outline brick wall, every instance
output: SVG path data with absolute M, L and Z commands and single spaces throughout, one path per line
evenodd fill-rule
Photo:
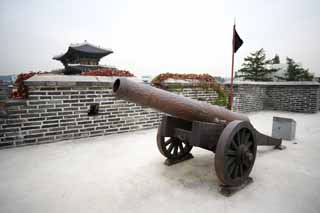
M 5 82 L 1 82 L 0 80 L 0 100 L 8 99 L 9 94 L 11 93 L 11 87 L 9 87 L 9 83 Z
M 318 90 L 317 86 L 313 86 L 309 85 L 301 86 L 302 85 L 296 86 L 290 85 L 288 86 L 278 86 L 268 87 L 265 98 L 266 102 L 265 109 L 278 110 L 294 112 L 315 113 L 318 111 Z
M 320 108 L 320 84 L 316 82 L 236 82 L 234 85 L 234 103 L 233 108 L 235 111 L 246 112 L 257 111 L 265 109 L 268 110 L 275 110 L 295 112 L 310 113 L 316 113 Z
M 320 110 L 320 88 L 319 86 L 318 93 L 318 110 Z
M 25 82 L 29 89 L 29 96 L 27 100 L 13 101 L 5 101 L 8 117 L 0 119 L 0 147 L 11 147 L 28 144 L 37 144 L 77 138 L 90 137 L 119 133 L 157 127 L 162 117 L 162 113 L 114 97 L 111 89 L 114 79 L 109 77 L 75 76 L 58 76 L 42 75 L 33 77 Z M 262 109 L 315 113 L 320 105 L 320 89 L 318 83 L 306 82 L 284 82 L 276 83 L 257 82 L 251 83 L 243 82 L 234 84 L 235 97 L 234 102 L 234 110 L 242 112 L 258 111 Z M 169 91 L 202 101 L 211 102 L 218 96 L 213 90 L 201 88 L 186 84 L 181 84 L 177 87 L 175 82 L 174 86 L 166 85 Z M 91 104 L 99 104 L 99 115 L 89 116 L 88 111 Z
M 264 99 L 266 92 L 266 87 L 264 86 L 250 85 L 235 85 L 234 88 L 234 93 L 233 110 L 235 111 L 244 112 L 248 112 L 259 111 L 264 109 Z
M 9 117 L 0 119 L 0 147 L 10 147 L 28 144 L 35 144 L 51 142 L 69 139 L 73 139 L 98 136 L 157 127 L 162 117 L 162 113 L 119 99 L 113 96 L 111 87 L 112 87 L 113 78 L 84 76 L 58 76 L 54 77 L 36 76 L 26 82 L 29 89 L 29 94 L 28 99 L 20 101 L 9 101 L 6 103 Z M 185 85 L 182 87 L 168 90 L 185 96 L 204 101 L 211 101 L 218 96 L 214 91 Z M 90 105 L 95 103 L 99 103 L 99 113 L 95 116 L 88 116 L 88 112 Z

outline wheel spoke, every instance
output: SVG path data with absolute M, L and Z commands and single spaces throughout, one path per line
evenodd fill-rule
M 178 153 L 178 145 L 176 143 L 173 150 L 173 154 L 175 157 Z
M 247 131 L 245 128 L 243 130 L 242 128 L 241 135 L 241 141 L 244 145 L 246 141 L 245 138 Z
M 164 143 L 165 146 L 170 145 L 168 144 L 172 143 L 172 138 L 171 138 L 166 141 Z
M 228 151 L 227 149 L 226 155 L 231 156 L 236 156 L 236 151 L 234 151 L 230 149 Z
M 237 146 L 240 146 L 240 136 L 238 131 L 233 138 L 234 141 Z
M 233 139 L 231 143 L 231 146 L 230 147 L 235 149 L 233 150 L 237 150 L 238 148 L 238 146 L 234 139 Z
M 246 145 L 248 147 L 246 148 L 250 150 L 250 148 L 253 144 L 253 142 L 252 141 L 248 141 Z
M 236 165 L 235 161 L 232 161 L 229 165 L 228 173 L 230 177 L 233 177 L 233 174 L 236 167 Z
M 230 176 L 233 178 L 235 178 L 237 175 L 238 164 L 237 163 L 233 164 L 235 165 L 233 168 L 233 169 Z
M 246 160 L 243 162 L 245 167 L 249 168 L 251 163 L 248 159 L 248 161 Z
M 231 166 L 235 164 L 235 160 L 237 160 L 233 157 L 229 157 L 227 160 L 226 164 L 226 168 L 229 170 L 231 167 Z
M 240 143 L 241 145 L 241 140 L 239 132 L 237 132 L 236 135 L 236 141 L 239 147 Z
M 247 144 L 249 139 L 251 135 L 251 133 L 249 132 L 247 132 L 243 141 L 245 145 L 246 144 Z
M 180 150 L 180 154 L 183 154 L 184 153 L 184 149 L 182 143 L 179 143 L 178 146 Z
M 169 152 L 167 153 L 171 153 L 172 150 L 174 146 L 173 142 L 172 144 L 171 142 L 170 146 L 169 146 L 167 151 Z
M 239 165 L 239 177 L 242 177 L 243 175 L 243 165 L 241 162 Z

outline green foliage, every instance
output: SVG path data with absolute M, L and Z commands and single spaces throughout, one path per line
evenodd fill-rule
M 210 83 L 205 83 L 203 82 L 199 85 L 202 89 L 207 90 L 211 90 L 216 92 L 218 96 L 218 97 L 213 100 L 209 101 L 210 104 L 217 105 L 225 107 L 228 106 L 229 97 L 228 93 L 225 89 L 225 88 L 219 85 L 214 84 Z
M 217 91 L 218 96 L 215 100 L 213 104 L 215 105 L 224 106 L 228 106 L 229 99 L 227 93 L 224 91 Z
M 250 53 L 250 56 L 247 57 L 243 60 L 246 61 L 242 64 L 242 68 L 236 73 L 236 77 L 239 78 L 243 78 L 243 80 L 258 81 L 272 81 L 272 78 L 268 75 L 270 74 L 278 71 L 278 69 L 272 68 L 267 68 L 267 66 L 265 65 L 272 64 L 273 64 L 272 60 L 266 60 L 266 56 L 263 48 L 253 53 Z
M 287 69 L 285 73 L 284 72 L 284 77 L 278 76 L 275 77 L 278 78 L 278 79 L 288 81 L 312 81 L 313 77 L 314 77 L 313 74 L 309 73 L 309 70 L 303 68 L 299 65 L 292 59 L 288 57 L 287 58 Z

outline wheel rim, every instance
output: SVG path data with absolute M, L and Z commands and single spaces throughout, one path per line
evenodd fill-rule
M 249 122 L 239 121 L 230 122 L 221 135 L 218 142 L 215 159 L 215 167 L 217 175 L 220 180 L 223 184 L 232 186 L 239 185 L 244 182 L 249 175 L 251 171 L 254 164 L 256 153 L 257 146 L 256 144 L 256 140 L 253 128 Z

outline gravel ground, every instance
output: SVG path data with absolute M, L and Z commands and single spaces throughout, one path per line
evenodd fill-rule
M 195 158 L 169 167 L 163 165 L 164 159 L 158 151 L 155 142 L 156 129 L 116 135 L 65 141 L 56 143 L 0 150 L 0 213 L 19 212 L 155 212 L 243 212 L 288 212 L 318 213 L 320 209 L 320 171 L 319 167 L 320 157 L 320 113 L 314 114 L 303 114 L 267 111 L 248 114 L 255 128 L 264 133 L 270 134 L 272 126 L 272 116 L 279 116 L 292 118 L 297 121 L 296 141 L 283 141 L 288 149 L 282 151 L 274 150 L 270 147 L 259 147 L 255 165 L 251 175 L 255 182 L 229 198 L 223 196 L 218 192 L 219 184 L 214 169 L 214 154 L 195 147 L 192 151 Z

